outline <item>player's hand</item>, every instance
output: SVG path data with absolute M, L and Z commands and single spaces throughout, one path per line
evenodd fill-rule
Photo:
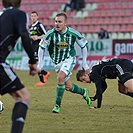
M 38 40 L 38 36 L 36 35 L 30 37 L 35 41 Z
M 89 74 L 90 73 L 90 69 L 88 68 L 85 70 L 82 66 L 82 68 L 85 72 L 85 74 Z
M 39 73 L 40 70 L 38 69 L 37 68 L 36 64 L 29 64 L 29 69 L 30 67 L 29 74 L 33 76 Z
M 83 62 L 82 64 L 82 68 L 86 73 L 89 69 L 89 67 L 87 63 Z M 87 72 L 87 74 L 88 74 L 88 73 Z
M 86 69 L 88 70 L 85 70 L 85 74 L 89 74 L 90 73 L 90 69 Z

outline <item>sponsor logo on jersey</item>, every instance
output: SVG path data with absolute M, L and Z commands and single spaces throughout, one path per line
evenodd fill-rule
M 56 44 L 57 48 L 60 49 L 64 49 L 68 47 L 68 44 L 65 42 L 60 42 Z

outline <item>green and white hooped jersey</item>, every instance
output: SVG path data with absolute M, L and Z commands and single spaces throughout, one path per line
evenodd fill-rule
M 88 42 L 84 37 L 84 36 L 77 31 L 70 27 L 67 27 L 65 31 L 66 32 L 60 33 L 55 30 L 55 28 L 50 29 L 41 41 L 39 45 L 40 45 L 41 48 L 46 48 L 46 46 L 49 52 L 49 54 L 54 64 L 57 64 L 66 59 L 70 57 L 72 57 L 76 56 L 76 51 L 74 45 L 77 44 L 82 48 L 87 47 L 85 46 L 89 43 Z

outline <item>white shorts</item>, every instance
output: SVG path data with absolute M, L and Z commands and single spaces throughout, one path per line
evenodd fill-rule
M 71 74 L 72 74 L 72 71 L 76 63 L 76 57 L 71 57 L 67 59 L 66 59 L 53 67 L 55 67 L 55 70 L 58 75 L 59 71 L 63 71 L 66 75 L 66 77 L 64 81 L 65 82 L 69 79 Z

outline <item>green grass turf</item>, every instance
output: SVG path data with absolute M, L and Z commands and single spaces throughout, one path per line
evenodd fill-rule
M 58 114 L 52 114 L 52 110 L 55 103 L 56 80 L 56 75 L 54 71 L 50 71 L 51 75 L 48 81 L 45 86 L 41 87 L 34 87 L 34 84 L 39 80 L 37 75 L 33 77 L 28 75 L 28 71 L 16 71 L 19 76 L 27 88 L 30 92 L 32 97 L 25 124 L 24 128 L 23 133 L 133 133 L 133 102 L 131 98 L 127 96 L 120 94 L 117 89 L 117 80 L 107 80 L 108 84 L 108 88 L 103 95 L 103 100 L 101 109 L 91 109 L 87 106 L 86 102 L 81 95 L 74 94 L 67 91 L 66 90 L 64 95 L 61 108 L 61 112 Z M 0 133 L 9 133 L 11 125 L 11 114 L 14 102 L 10 95 L 5 95 L 1 97 L 1 100 L 4 104 L 5 108 L 4 112 L 0 114 Z M 76 81 L 75 75 L 77 71 L 75 69 L 71 77 L 71 81 L 78 85 L 82 87 L 88 87 L 91 96 L 95 95 L 95 88 L 94 84 L 84 84 Z M 96 105 L 96 101 L 92 103 L 92 106 Z

